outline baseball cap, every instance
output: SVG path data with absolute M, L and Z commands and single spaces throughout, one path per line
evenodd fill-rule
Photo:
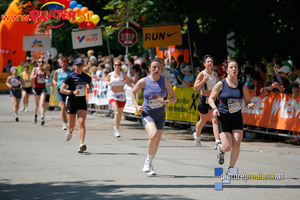
M 77 65 L 75 66 L 82 64 L 84 64 L 84 62 L 82 58 L 76 58 L 74 61 L 74 65 Z
M 291 70 L 290 67 L 286 66 L 282 66 L 282 67 L 278 69 L 278 72 L 288 73 L 292 71 Z
M 190 65 L 186 65 L 183 69 L 183 71 L 187 71 L 191 72 L 192 71 L 192 67 Z

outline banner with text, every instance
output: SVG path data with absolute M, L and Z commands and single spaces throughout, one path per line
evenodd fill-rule
M 110 90 L 111 87 L 108 86 L 105 82 L 106 81 L 93 81 L 93 85 L 94 85 L 92 93 L 89 94 L 89 98 L 88 103 L 91 104 L 104 105 L 108 105 L 109 103 L 108 94 Z

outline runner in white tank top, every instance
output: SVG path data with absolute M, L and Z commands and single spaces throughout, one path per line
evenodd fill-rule
M 114 67 L 115 71 L 109 73 L 107 77 L 106 84 L 111 86 L 111 90 L 109 94 L 109 102 L 111 105 L 114 111 L 114 124 L 115 122 L 114 131 L 114 135 L 117 139 L 118 138 L 120 137 L 120 133 L 119 128 L 123 111 L 124 107 L 126 103 L 126 98 L 124 88 L 125 83 L 129 86 L 131 87 L 132 83 L 132 82 L 124 72 L 123 74 L 121 67 L 122 63 L 120 59 L 115 59 L 114 62 Z
M 197 91 L 201 90 L 200 91 L 201 96 L 200 97 L 197 106 L 199 112 L 200 118 L 196 125 L 196 132 L 193 133 L 194 141 L 197 146 L 201 146 L 200 135 L 204 125 L 206 124 L 208 117 L 208 111 L 212 109 L 211 108 L 208 103 L 208 98 L 210 95 L 211 91 L 216 83 L 217 82 L 217 78 L 215 76 L 214 72 L 212 71 L 213 65 L 213 61 L 212 56 L 208 55 L 205 55 L 202 60 L 205 67 L 205 69 L 199 73 L 196 79 L 194 86 L 194 90 Z M 218 130 L 218 127 L 216 118 L 212 118 L 213 130 L 215 138 L 215 149 L 220 142 Z

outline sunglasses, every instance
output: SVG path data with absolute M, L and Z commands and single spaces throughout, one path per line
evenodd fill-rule
M 38 61 L 38 63 L 44 63 L 44 61 Z
M 114 66 L 121 66 L 121 64 L 114 64 Z
M 79 67 L 83 67 L 85 65 L 83 64 L 79 64 L 75 66 Z

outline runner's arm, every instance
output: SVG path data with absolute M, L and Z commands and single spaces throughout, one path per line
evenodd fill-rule
M 133 88 L 131 92 L 131 97 L 132 101 L 134 104 L 139 113 L 140 114 L 141 114 L 143 110 L 142 106 L 140 106 L 137 104 L 136 95 L 140 90 L 144 88 L 145 84 L 145 80 L 143 77 L 142 80 L 141 78 Z
M 36 73 L 36 69 L 35 67 L 32 71 L 30 78 L 30 81 L 34 83 L 35 78 L 37 77 Z
M 57 69 L 54 73 L 53 80 L 53 85 L 56 86 L 57 86 Z
M 165 79 L 165 83 L 167 91 L 170 97 L 170 99 L 165 100 L 165 104 L 171 104 L 177 102 L 177 97 L 174 90 L 173 91 L 172 83 L 167 79 Z
M 243 97 L 245 104 L 248 110 L 249 109 L 253 109 L 254 107 L 254 105 L 251 101 L 249 94 L 248 88 L 245 84 L 243 87 Z
M 9 76 L 6 81 L 6 85 L 11 89 L 12 87 L 10 83 L 11 79 L 11 76 Z
M 220 80 L 213 88 L 211 93 L 208 99 L 208 102 L 210 106 L 213 109 L 218 107 L 215 104 L 214 98 L 215 100 L 218 96 L 223 86 L 223 84 Z
M 205 81 L 203 81 L 204 74 L 201 72 L 197 75 L 197 77 L 195 81 L 193 89 L 194 87 L 194 91 L 199 91 L 199 90 L 205 83 Z

